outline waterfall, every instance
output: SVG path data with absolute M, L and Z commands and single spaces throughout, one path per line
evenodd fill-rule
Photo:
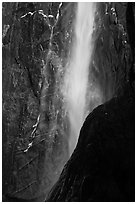
M 85 118 L 87 115 L 87 103 L 86 99 L 88 83 L 89 67 L 91 59 L 91 56 L 93 48 L 92 38 L 94 18 L 96 5 L 94 4 L 96 3 L 89 3 L 79 2 L 77 5 L 76 13 L 76 17 L 74 25 L 74 37 L 73 44 L 71 50 L 71 55 L 70 60 L 66 69 L 67 69 L 64 79 L 64 88 L 65 86 L 64 94 L 66 101 L 66 108 L 68 112 L 69 122 L 70 122 L 69 145 L 69 154 L 71 155 L 76 145 L 79 135 L 79 133 Z

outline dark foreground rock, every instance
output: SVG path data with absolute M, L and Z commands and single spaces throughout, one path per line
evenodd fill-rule
M 58 181 L 53 188 L 47 200 L 48 201 L 76 201 L 109 202 L 117 202 L 135 201 L 135 120 L 134 97 L 130 94 L 126 93 L 123 97 L 119 98 L 114 98 L 108 102 L 96 108 L 87 118 L 81 130 L 79 140 L 76 148 L 73 154 L 68 162 L 65 166 L 63 171 Z

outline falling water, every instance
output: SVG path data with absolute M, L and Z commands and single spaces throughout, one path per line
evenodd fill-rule
M 69 118 L 70 126 L 69 150 L 70 155 L 71 155 L 76 145 L 81 127 L 86 116 L 87 112 L 87 104 L 86 100 L 88 83 L 89 67 L 93 47 L 92 40 L 93 27 L 95 10 L 95 3 L 86 3 L 80 2 L 77 4 L 76 17 L 76 18 L 74 26 L 74 39 L 71 51 L 71 55 L 69 65 L 66 72 L 64 80 L 66 104 Z

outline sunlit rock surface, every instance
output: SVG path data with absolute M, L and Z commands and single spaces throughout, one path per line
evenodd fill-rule
M 75 21 L 77 14 L 77 3 L 57 3 L 51 2 L 42 3 L 34 2 L 36 3 L 15 3 L 3 3 L 3 8 L 2 12 L 3 18 L 2 26 L 3 30 L 3 101 L 3 168 L 3 201 L 44 201 L 52 187 L 59 177 L 64 165 L 75 147 L 78 137 L 73 142 L 73 135 L 71 129 L 70 113 L 67 107 L 65 83 L 68 78 L 71 85 L 70 80 L 74 78 L 74 74 L 72 74 L 72 78 L 67 77 L 67 69 L 72 62 L 72 53 L 78 52 L 73 48 L 76 39 L 75 30 Z M 134 49 L 134 42 L 133 38 L 128 39 L 127 30 L 128 24 L 131 29 L 132 22 L 126 20 L 126 15 L 127 3 L 98 3 L 96 6 L 96 11 L 94 15 L 94 28 L 89 43 L 92 49 L 88 49 L 88 59 L 84 63 L 88 63 L 87 68 L 86 80 L 86 100 L 84 91 L 80 98 L 84 101 L 86 108 L 86 115 L 84 115 L 80 107 L 76 109 L 78 114 L 87 116 L 96 106 L 109 100 L 114 96 L 123 95 L 127 82 L 132 83 L 128 77 L 134 76 L 132 69 L 134 62 L 134 54 L 131 54 L 131 48 Z M 82 171 L 80 176 L 76 177 L 73 185 L 72 180 L 75 176 L 71 171 L 62 175 L 67 176 L 65 186 L 69 191 L 65 190 L 65 194 L 60 194 L 60 190 L 64 188 L 58 181 L 59 188 L 55 190 L 55 197 L 50 196 L 49 200 L 78 200 L 81 193 L 75 196 L 76 186 L 79 188 L 82 182 L 89 182 L 88 176 L 84 181 L 82 176 L 86 174 Z M 80 162 L 81 158 L 78 153 L 73 155 L 67 166 L 71 163 L 73 169 L 73 158 L 78 155 L 76 164 Z M 132 105 L 128 105 L 127 97 L 131 98 L 127 94 L 124 99 L 127 106 L 127 112 L 124 113 L 125 118 Z M 82 196 L 81 200 L 85 201 L 89 197 L 84 194 L 87 190 L 82 188 Z M 88 143 L 88 138 L 85 134 L 81 144 Z M 86 157 L 87 163 L 94 156 L 89 153 L 91 158 Z M 93 22 L 92 15 L 89 15 L 89 23 Z M 72 73 L 77 73 L 80 74 L 77 68 Z M 79 80 L 75 87 L 81 86 Z M 88 11 L 93 9 L 90 4 Z M 81 129 L 79 124 L 78 127 L 77 133 Z M 73 98 L 74 105 L 76 103 L 75 98 Z M 71 175 L 69 187 L 69 175 Z M 86 188 L 87 184 L 83 184 L 84 188 Z M 69 105 L 73 102 L 71 98 Z M 117 111 L 120 108 L 116 106 Z M 78 31 L 77 35 L 81 36 Z M 72 147 L 70 152 L 71 143 Z M 129 128 L 127 123 L 127 129 Z

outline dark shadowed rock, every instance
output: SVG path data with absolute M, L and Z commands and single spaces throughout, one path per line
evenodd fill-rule
M 58 181 L 53 188 L 47 200 L 48 201 L 75 201 L 80 202 L 78 201 L 107 202 L 115 202 L 120 201 L 124 202 L 129 201 L 135 201 L 135 121 L 134 98 L 131 93 L 127 90 L 127 93 L 123 96 L 118 98 L 114 98 L 108 102 L 96 108 L 93 112 L 89 114 L 81 130 L 78 143 L 76 148 L 67 164 L 66 164 L 62 173 Z

